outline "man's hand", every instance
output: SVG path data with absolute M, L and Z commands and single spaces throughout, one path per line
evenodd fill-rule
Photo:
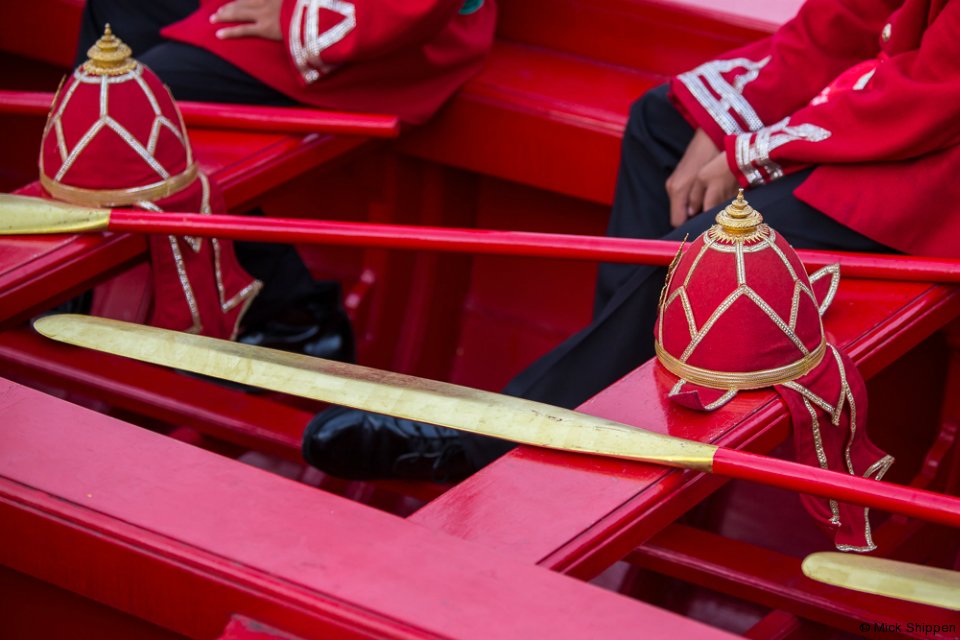
M 211 23 L 235 22 L 244 23 L 239 25 L 221 28 L 216 33 L 217 37 L 221 39 L 244 37 L 258 37 L 273 40 L 282 40 L 282 34 L 280 23 L 281 0 L 235 0 L 220 7 L 210 18 Z
M 666 188 L 670 201 L 670 220 L 672 226 L 677 227 L 681 225 L 689 218 L 714 207 L 735 196 L 737 192 L 738 181 L 729 168 L 724 151 L 718 150 L 707 134 L 701 129 L 697 129 L 675 170 L 666 182 Z
M 697 176 L 696 185 L 698 190 L 702 189 L 702 202 L 701 209 L 697 213 L 708 210 L 735 197 L 738 191 L 739 183 L 729 167 L 725 152 L 720 152 L 700 170 Z
M 684 223 L 687 219 L 701 212 L 703 201 L 703 185 L 699 184 L 697 177 L 701 169 L 718 155 L 719 151 L 708 135 L 701 129 L 697 129 L 677 167 L 664 184 L 670 200 L 670 219 L 672 226 L 677 227 Z

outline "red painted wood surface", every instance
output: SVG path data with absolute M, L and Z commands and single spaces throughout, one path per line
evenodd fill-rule
M 429 126 L 406 135 L 396 147 L 409 157 L 429 160 L 418 168 L 463 167 L 473 174 L 445 170 L 440 186 L 434 180 L 422 190 L 391 187 L 371 197 L 382 204 L 358 215 L 378 221 L 466 225 L 474 214 L 477 226 L 601 233 L 609 199 L 612 191 L 620 132 L 631 100 L 665 76 L 768 32 L 787 3 L 761 3 L 755 18 L 708 15 L 729 6 L 692 9 L 661 2 L 630 0 L 504 0 L 500 5 L 499 40 L 487 69 Z M 316 271 L 347 279 L 369 356 L 405 371 L 447 371 L 458 381 L 496 389 L 511 374 L 586 321 L 592 273 L 584 264 L 488 257 L 457 263 L 436 255 L 405 257 L 370 251 L 325 250 L 307 256 Z M 585 576 L 596 574 L 718 487 L 719 480 L 632 465 L 616 468 L 521 449 L 415 515 L 413 520 L 497 547 L 500 553 Z M 230 584 L 192 556 L 186 563 L 104 542 L 103 520 L 90 524 L 89 511 L 79 510 L 67 536 L 61 523 L 35 529 L 57 541 L 68 566 L 44 565 L 49 577 L 98 576 L 116 566 L 118 575 L 137 575 L 138 585 L 166 584 L 198 600 L 196 605 L 165 591 L 151 596 L 185 616 L 211 616 L 209 604 L 224 616 L 236 609 L 287 631 L 289 618 L 342 632 L 339 619 L 318 622 L 302 609 L 273 599 L 273 582 Z M 957 313 L 953 292 L 944 288 L 891 285 L 887 296 L 878 286 L 845 282 L 827 322 L 868 375 L 875 374 Z M 663 382 L 648 364 L 588 404 L 586 410 L 610 414 L 755 451 L 768 451 L 788 434 L 782 408 L 767 394 L 745 394 L 708 429 L 699 418 L 665 405 L 657 395 Z M 196 130 L 209 166 L 224 166 L 232 206 L 255 202 L 267 186 L 283 184 L 318 162 L 348 160 L 368 148 L 349 149 L 339 137 L 311 149 L 292 138 L 249 135 L 248 154 L 238 153 L 230 137 Z M 98 380 L 101 388 L 115 387 L 129 407 L 167 406 L 171 413 L 205 409 L 203 396 L 179 404 L 121 383 L 127 373 L 149 384 L 149 374 L 122 370 Z M 822 638 L 823 629 L 776 610 L 749 632 L 748 637 Z M 323 184 L 308 192 L 299 177 L 300 189 L 273 189 L 267 211 L 298 211 L 279 202 L 323 200 L 336 212 L 343 185 Z M 51 358 L 42 364 L 65 384 L 83 386 L 81 366 Z M 10 358 L 43 354 L 23 335 L 12 337 Z M 42 3 L 2 3 L 2 12 L 36 13 Z M 60 58 L 70 62 L 73 30 L 64 28 Z M 403 218 L 424 202 L 434 208 L 430 218 Z M 59 285 L 51 278 L 30 295 L 42 297 Z M 745 580 L 763 574 L 741 563 Z M 450 216 L 453 208 L 469 212 L 465 222 Z M 446 301 L 442 310 L 430 306 L 431 297 Z M 368 170 L 362 163 L 337 177 Z M 79 6 L 79 1 L 59 0 L 50 4 Z M 234 520 L 220 529 L 233 536 Z M 89 568 L 80 554 L 92 549 Z M 391 310 L 413 307 L 407 316 Z M 648 620 L 633 629 L 656 625 Z
M 471 540 L 481 541 L 513 556 L 574 575 L 592 577 L 684 513 L 721 484 L 719 478 L 637 464 L 522 448 L 510 453 L 411 516 L 416 522 Z M 651 360 L 581 406 L 581 411 L 672 435 L 760 453 L 768 452 L 787 437 L 789 421 L 782 404 L 771 391 L 742 393 L 722 409 L 708 414 L 688 411 L 668 401 L 665 394 L 674 381 Z M 919 284 L 848 281 L 841 283 L 837 298 L 825 319 L 828 332 L 851 355 L 866 378 L 872 376 L 960 313 L 960 292 L 954 288 Z
M 100 353 L 89 353 L 78 359 L 27 327 L 0 332 L 0 371 L 5 376 L 28 380 L 50 388 L 66 388 L 114 407 L 169 424 L 192 428 L 208 436 L 250 449 L 299 462 L 302 431 L 314 412 L 281 403 L 270 397 L 236 390 L 170 370 Z
M 86 0 L 50 0 L 43 2 L 0 2 L 0 20 L 3 36 L 0 40 L 0 50 L 39 60 L 66 68 L 72 64 L 76 52 L 81 13 Z
M 648 638 L 727 638 L 729 634 L 650 606 L 508 558 L 481 545 L 466 542 L 111 419 L 5 381 L 0 381 L 0 411 L 4 416 L 0 460 L 0 561 L 9 567 L 72 590 L 176 632 L 192 636 L 216 637 L 235 611 L 303 637 L 488 638 L 634 638 L 641 627 Z
M 674 74 L 691 68 L 703 60 L 769 34 L 781 24 L 786 15 L 797 10 L 803 0 L 778 0 L 777 4 L 754 0 L 726 0 L 704 8 L 704 0 L 507 0 L 499 4 L 498 35 L 500 40 L 527 43 L 537 47 L 620 66 L 651 70 L 660 74 Z M 734 4 L 753 4 L 749 14 Z
M 628 562 L 712 589 L 746 598 L 772 608 L 778 608 L 856 635 L 861 633 L 860 624 L 865 621 L 894 624 L 909 621 L 960 626 L 960 613 L 848 590 L 821 583 L 805 577 L 800 570 L 801 558 L 789 556 L 754 545 L 740 542 L 682 525 L 672 525 L 627 556 Z M 903 634 L 909 637 L 929 637 L 928 633 Z
M 218 640 L 302 640 L 302 639 L 244 616 L 234 615 Z
M 109 234 L 102 236 L 58 236 L 23 238 L 0 238 L 0 322 L 23 316 L 25 312 L 38 309 L 85 289 L 120 268 L 142 258 L 146 250 L 146 240 L 141 236 Z
M 4 640 L 58 640 L 66 638 L 77 640 L 135 639 L 140 640 L 186 640 L 185 636 L 171 632 L 146 621 L 75 593 L 0 565 L 0 615 Z
M 371 137 L 394 138 L 400 134 L 399 117 L 388 115 L 325 111 L 310 108 L 257 106 L 179 101 L 178 106 L 188 128 L 224 129 L 270 133 L 325 133 Z M 0 114 L 16 114 L 46 117 L 53 100 L 53 93 L 8 91 L 0 91 Z
M 489 57 L 484 72 L 469 84 L 424 128 L 411 131 L 398 142 L 401 151 L 431 161 L 505 179 L 588 200 L 607 203 L 611 201 L 619 152 L 619 141 L 631 102 L 663 79 L 643 71 L 618 69 L 514 43 L 498 43 Z

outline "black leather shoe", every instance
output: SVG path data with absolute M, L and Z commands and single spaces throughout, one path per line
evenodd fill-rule
M 459 432 L 446 428 L 343 407 L 331 407 L 312 418 L 305 431 L 303 442 L 303 454 L 306 461 L 320 470 L 342 478 L 358 480 L 389 479 L 426 480 L 436 482 L 455 482 L 463 479 L 476 471 L 468 461 Z
M 347 362 L 354 362 L 354 338 L 349 318 L 339 302 L 340 289 L 339 284 L 332 282 L 318 283 L 311 293 L 293 301 L 267 319 L 261 319 L 255 324 L 245 328 L 238 338 L 238 342 L 252 345 L 302 353 L 311 356 Z

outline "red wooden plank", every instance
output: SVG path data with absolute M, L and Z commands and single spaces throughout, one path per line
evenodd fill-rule
M 25 57 L 42 60 L 67 69 L 72 65 L 76 51 L 81 17 L 84 0 L 47 0 L 43 2 L 0 2 L 0 49 L 18 54 Z
M 648 638 L 727 638 L 727 633 L 525 563 L 515 561 L 485 547 L 454 538 L 114 420 L 5 381 L 0 381 L 0 440 L 0 519 L 0 563 L 190 636 L 216 636 L 235 612 L 303 637 L 492 638 L 634 638 L 640 628 Z
M 295 134 L 321 133 L 386 138 L 396 138 L 401 130 L 398 116 L 330 111 L 306 107 L 281 107 L 186 101 L 178 101 L 178 106 L 185 124 L 191 129 L 196 128 Z M 55 97 L 52 92 L 0 91 L 0 114 L 16 114 L 46 117 Z
M 168 631 L 143 620 L 81 596 L 0 565 L 0 617 L 4 639 L 57 640 L 63 639 L 78 640 L 186 640 L 185 636 Z
M 648 538 L 721 484 L 718 478 L 643 465 L 519 448 L 448 492 L 412 516 L 418 523 L 471 540 L 481 541 L 521 559 L 580 576 L 594 576 L 639 543 Z M 727 406 L 709 414 L 688 411 L 667 401 L 666 392 L 673 383 L 652 360 L 579 407 L 585 412 L 668 434 L 758 452 L 768 452 L 788 435 L 788 419 L 779 399 L 770 391 L 742 393 Z M 868 378 L 960 313 L 960 289 L 919 284 L 845 281 L 825 322 L 837 345 L 845 347 Z
M 223 633 L 218 640 L 301 640 L 301 639 L 247 617 L 234 615 L 231 619 Z
M 47 306 L 54 300 L 90 286 L 108 276 L 114 271 L 132 263 L 140 258 L 146 250 L 145 237 L 126 234 L 105 234 L 101 236 L 55 236 L 23 238 L 0 237 L 0 322 L 16 320 Z
M 801 0 L 780 0 L 775 3 L 765 3 L 760 0 L 730 0 L 720 3 L 703 0 L 509 0 L 499 4 L 498 36 L 502 39 L 570 53 L 603 62 L 668 74 L 681 72 L 721 53 L 771 33 L 782 21 L 785 15 L 796 10 Z
M 753 25 L 759 30 L 772 31 L 795 15 L 805 0 L 783 0 L 773 3 L 763 0 L 726 0 L 723 4 L 706 0 L 659 0 L 665 7 L 674 6 L 678 9 L 704 16 L 704 18 L 732 24 Z
M 824 630 L 819 626 L 802 620 L 784 611 L 774 610 L 768 614 L 746 632 L 743 636 L 750 640 L 819 640 L 824 637 Z
M 576 57 L 511 43 L 497 42 L 487 61 L 484 72 L 468 85 L 427 126 L 407 132 L 398 143 L 400 150 L 426 159 L 586 199 L 608 203 L 612 196 L 622 131 L 631 102 L 660 80 L 650 73 L 609 65 L 600 65 Z
M 360 137 L 313 134 L 301 137 L 295 136 L 217 131 L 199 129 L 190 131 L 191 141 L 202 168 L 214 177 L 223 191 L 229 209 L 242 206 L 258 196 L 311 169 L 377 144 L 376 141 Z

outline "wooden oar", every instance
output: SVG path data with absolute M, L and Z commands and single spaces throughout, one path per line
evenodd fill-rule
M 51 339 L 139 360 L 284 393 L 457 429 L 535 446 L 628 459 L 719 474 L 908 515 L 960 528 L 960 498 L 939 494 L 665 435 L 537 402 L 416 377 L 254 346 L 95 317 L 65 314 L 43 317 L 33 323 L 37 331 Z
M 182 213 L 155 213 L 136 210 L 83 208 L 64 203 L 0 193 L 0 235 L 94 232 L 103 231 L 174 234 L 281 243 L 338 245 L 585 260 L 658 265 L 668 265 L 678 251 L 679 242 L 528 232 L 501 231 L 295 219 Z M 952 283 L 960 282 L 960 260 L 822 251 L 800 250 L 797 254 L 810 272 L 827 265 L 839 263 L 845 277 Z
M 960 611 L 960 572 L 953 571 L 875 557 L 831 552 L 819 552 L 807 556 L 802 563 L 802 571 L 808 577 L 821 582 L 863 592 Z
M 265 132 L 288 133 L 332 133 L 387 138 L 396 138 L 400 131 L 399 117 L 393 115 L 341 112 L 299 107 L 281 107 L 178 101 L 178 105 L 187 126 Z M 0 113 L 46 116 L 53 101 L 53 94 L 41 92 L 0 91 Z

